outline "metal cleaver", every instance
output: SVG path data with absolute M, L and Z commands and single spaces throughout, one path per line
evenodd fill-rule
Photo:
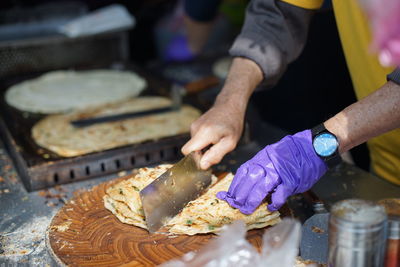
M 199 162 L 202 155 L 198 150 L 197 152 L 192 152 L 186 156 L 167 171 L 160 176 L 150 184 L 140 191 L 140 195 L 147 224 L 149 232 L 154 233 L 167 223 L 171 219 L 175 216 L 185 207 L 187 203 L 199 197 L 204 190 L 211 184 L 211 170 L 204 171 L 200 169 Z

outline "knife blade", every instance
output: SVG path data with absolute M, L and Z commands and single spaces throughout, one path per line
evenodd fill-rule
M 117 121 L 128 119 L 130 119 L 147 116 L 150 115 L 163 113 L 170 112 L 178 110 L 178 109 L 171 106 L 167 107 L 166 107 L 148 110 L 137 112 L 130 112 L 121 114 L 113 115 L 83 119 L 71 121 L 71 124 L 75 127 L 79 128 L 86 127 L 96 124 L 101 123 Z
M 140 191 L 140 195 L 149 232 L 154 233 L 167 223 L 171 219 L 175 216 L 191 201 L 199 197 L 204 190 L 211 184 L 211 170 L 204 171 L 200 168 L 199 163 L 201 156 L 201 152 L 192 152 L 186 156 L 150 184 Z
M 150 115 L 163 113 L 176 111 L 180 109 L 182 102 L 182 88 L 180 85 L 174 84 L 171 89 L 170 95 L 172 102 L 171 106 L 164 107 L 142 111 L 128 112 L 120 114 L 111 115 L 96 117 L 75 120 L 70 122 L 73 126 L 78 128 L 87 127 L 95 124 L 109 122 L 118 121 L 127 119 L 131 119 Z

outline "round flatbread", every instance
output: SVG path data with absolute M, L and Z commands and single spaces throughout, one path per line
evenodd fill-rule
M 13 86 L 8 89 L 5 95 L 5 99 L 8 104 L 20 110 L 35 113 L 42 113 L 46 114 L 63 113 L 78 109 L 82 109 L 99 105 L 113 103 L 128 98 L 138 96 L 142 90 L 146 87 L 146 81 L 135 73 L 127 71 L 101 70 L 92 70 L 90 71 L 58 71 L 50 72 L 34 79 L 22 82 Z
M 218 233 L 224 225 L 229 224 L 236 220 L 244 220 L 247 230 L 261 228 L 278 223 L 280 220 L 280 215 L 278 211 L 271 212 L 267 208 L 267 203 L 261 204 L 251 215 L 245 215 L 238 210 L 233 208 L 227 202 L 217 199 L 216 194 L 220 191 L 227 191 L 234 177 L 232 173 L 229 173 L 217 183 L 217 179 L 214 175 L 211 187 L 202 195 L 198 198 L 188 203 L 184 209 L 167 223 L 168 232 L 174 234 L 180 234 L 191 235 L 209 233 Z M 130 178 L 108 188 L 106 194 L 103 198 L 105 207 L 113 213 L 121 222 L 134 225 L 142 228 L 147 229 L 145 218 L 139 193 L 145 187 L 170 168 L 172 165 L 165 164 L 150 168 L 142 168 Z
M 170 106 L 171 102 L 169 98 L 153 96 L 155 97 L 138 97 L 125 101 L 81 111 L 58 115 L 50 115 L 38 122 L 32 129 L 32 137 L 38 145 L 65 157 L 71 157 L 114 148 L 130 144 L 134 144 L 189 132 L 191 123 L 201 115 L 200 111 L 190 106 L 182 106 L 180 110 L 169 112 L 150 115 L 142 117 L 111 122 L 94 124 L 88 127 L 78 128 L 74 127 L 70 122 L 79 119 L 90 118 L 141 111 Z

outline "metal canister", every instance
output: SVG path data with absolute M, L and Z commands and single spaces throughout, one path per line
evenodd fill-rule
M 329 243 L 328 266 L 343 267 L 379 267 L 383 266 L 384 261 L 387 232 L 387 216 L 384 207 L 373 202 L 357 199 L 350 199 L 338 202 L 332 207 L 329 222 Z
M 386 250 L 385 261 L 385 267 L 400 267 L 400 199 L 385 199 L 378 202 L 379 204 L 383 205 L 385 209 L 388 216 L 388 233 Z

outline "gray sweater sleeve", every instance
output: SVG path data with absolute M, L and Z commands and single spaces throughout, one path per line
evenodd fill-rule
M 308 26 L 311 18 L 314 11 L 294 6 L 278 0 L 252 0 L 247 7 L 245 21 L 240 33 L 234 42 L 229 52 L 231 56 L 238 57 L 245 57 L 257 63 L 263 71 L 265 85 L 272 85 L 276 83 L 286 69 L 287 65 L 298 57 L 304 46 L 307 38 Z
M 400 68 L 396 68 L 394 71 L 387 75 L 387 80 L 390 81 L 391 81 L 399 85 L 400 85 Z

